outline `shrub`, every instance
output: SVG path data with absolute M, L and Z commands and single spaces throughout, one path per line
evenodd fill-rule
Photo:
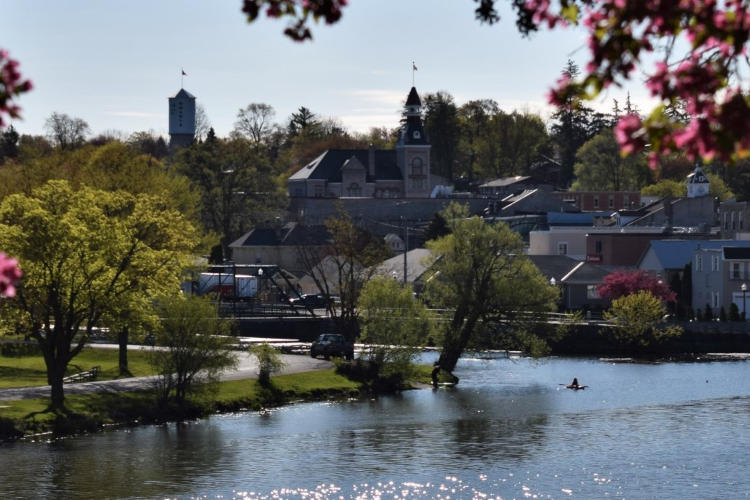
M 259 367 L 258 378 L 260 384 L 266 386 L 270 384 L 270 378 L 271 374 L 280 371 L 285 365 L 280 355 L 277 350 L 267 343 L 263 343 L 250 346 L 249 353 L 257 359 Z

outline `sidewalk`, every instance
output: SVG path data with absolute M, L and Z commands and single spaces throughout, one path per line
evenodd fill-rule
M 78 394 L 126 392 L 147 389 L 153 386 L 155 376 L 148 377 L 137 377 L 106 381 L 97 381 L 69 384 L 64 385 L 65 395 Z M 287 374 L 329 369 L 334 366 L 332 362 L 299 355 L 280 355 L 286 366 L 277 374 Z M 238 356 L 238 363 L 237 368 L 223 373 L 219 379 L 223 380 L 257 379 L 258 368 L 256 359 L 248 353 L 242 351 Z M 0 389 L 0 401 L 40 398 L 50 396 L 50 386 L 36 386 L 32 387 Z M 109 345 L 100 344 L 96 347 L 109 348 Z

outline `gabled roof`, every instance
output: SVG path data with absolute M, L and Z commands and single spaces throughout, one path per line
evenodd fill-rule
M 514 176 L 512 177 L 508 177 L 496 179 L 488 182 L 479 186 L 480 188 L 491 187 L 504 187 L 509 186 L 513 184 L 523 182 L 531 178 L 528 176 Z
M 561 279 L 561 282 L 567 284 L 601 284 L 606 276 L 611 273 L 611 270 L 601 266 L 586 262 L 580 262 L 573 270 Z
M 257 246 L 277 246 L 324 245 L 331 239 L 325 226 L 304 226 L 294 222 L 290 222 L 278 228 L 266 227 L 259 227 L 252 229 L 230 244 L 230 248 Z
M 371 178 L 368 167 L 369 159 L 369 149 L 330 149 L 293 174 L 288 180 L 320 179 L 329 182 L 342 182 L 341 171 L 347 161 L 351 161 L 352 156 L 368 170 L 367 182 L 373 182 L 377 180 L 402 180 L 401 172 L 396 163 L 396 150 L 374 150 L 375 168 L 375 179 Z
M 740 247 L 750 247 L 750 241 L 742 240 L 683 240 L 671 239 L 669 240 L 652 240 L 649 248 L 645 253 L 652 252 L 654 256 L 660 263 L 663 269 L 682 269 L 685 265 L 691 261 L 696 250 L 700 249 L 709 249 L 720 248 L 725 246 Z M 645 256 L 641 256 L 641 262 Z
M 565 255 L 528 255 L 529 260 L 537 266 L 541 272 L 547 279 L 554 278 L 557 282 L 561 282 L 562 278 L 569 274 L 573 269 L 582 262 Z
M 407 261 L 407 282 L 412 283 L 418 280 L 424 274 L 427 269 L 424 263 L 426 262 L 431 254 L 430 250 L 422 248 L 417 248 L 408 251 L 406 255 Z M 392 277 L 398 281 L 403 282 L 404 268 L 404 255 L 401 253 L 385 261 L 377 266 L 376 274 L 388 277 Z
M 195 96 L 194 96 L 183 88 L 173 97 L 176 98 L 182 98 L 195 99 Z

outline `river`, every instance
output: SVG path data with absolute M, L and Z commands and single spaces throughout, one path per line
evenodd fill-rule
M 457 373 L 462 379 L 458 387 L 408 391 L 400 395 L 356 401 L 299 404 L 263 412 L 248 412 L 217 416 L 195 422 L 121 429 L 51 441 L 24 441 L 0 445 L 0 497 L 5 498 L 397 498 L 733 498 L 750 496 L 750 479 L 747 468 L 750 445 L 750 361 L 737 361 L 645 364 L 610 360 L 555 358 L 538 361 L 527 359 L 489 359 L 467 357 L 459 362 Z M 588 389 L 574 392 L 561 385 L 575 378 Z

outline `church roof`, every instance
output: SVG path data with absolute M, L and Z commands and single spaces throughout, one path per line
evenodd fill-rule
M 341 170 L 354 158 L 368 170 L 366 182 L 373 182 L 377 180 L 402 180 L 402 176 L 397 164 L 395 150 L 374 150 L 375 167 L 373 179 L 370 174 L 368 166 L 369 160 L 369 149 L 330 149 L 296 172 L 288 179 L 291 181 L 295 180 L 318 179 L 330 182 L 342 182 Z
M 407 98 L 406 105 L 406 106 L 410 106 L 414 105 L 421 106 L 421 101 L 419 96 L 415 87 L 412 87 Z
M 181 90 L 172 98 L 184 98 L 195 99 L 195 96 L 194 96 L 183 88 L 179 89 Z

